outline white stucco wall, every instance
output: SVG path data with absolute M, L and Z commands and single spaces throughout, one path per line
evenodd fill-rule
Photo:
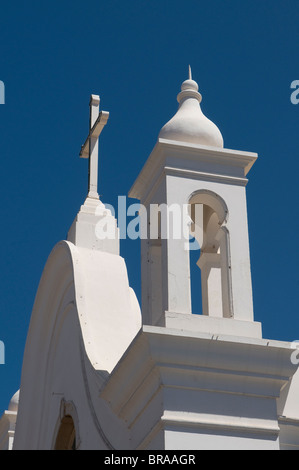
M 129 285 L 124 260 L 116 255 L 76 247 L 69 242 L 61 242 L 53 249 L 43 273 L 32 314 L 23 363 L 19 410 L 14 445 L 14 449 L 49 449 L 53 447 L 61 416 L 61 403 L 72 403 L 78 417 L 77 441 L 80 449 L 104 449 L 110 446 L 128 447 L 128 432 L 123 423 L 114 416 L 104 402 L 99 399 L 99 389 L 106 376 L 114 367 L 141 326 L 140 310 L 136 299 Z

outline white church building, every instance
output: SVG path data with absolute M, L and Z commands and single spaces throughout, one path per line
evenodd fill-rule
M 100 200 L 97 187 L 98 167 L 98 139 L 109 118 L 109 112 L 99 111 L 99 97 L 92 94 L 90 102 L 90 130 L 79 156 L 89 159 L 89 192 L 70 229 L 66 240 L 57 244 L 51 252 L 41 277 L 32 313 L 24 355 L 20 389 L 14 396 L 0 420 L 0 449 L 25 450 L 71 449 L 126 450 L 260 450 L 299 450 L 299 375 L 297 361 L 292 360 L 297 351 L 292 343 L 262 338 L 262 325 L 254 320 L 246 200 L 247 176 L 258 154 L 225 148 L 220 130 L 200 110 L 201 95 L 189 70 L 189 79 L 183 82 L 178 96 L 179 110 L 161 129 L 154 147 L 128 195 L 140 202 L 142 305 L 129 284 L 125 260 L 120 256 L 118 223 L 112 212 Z M 192 312 L 190 250 L 192 245 L 199 247 L 197 264 L 201 274 L 202 312 Z

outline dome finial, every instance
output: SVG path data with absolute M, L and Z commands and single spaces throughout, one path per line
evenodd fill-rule
M 191 67 L 189 64 L 189 80 L 192 80 L 192 76 Z

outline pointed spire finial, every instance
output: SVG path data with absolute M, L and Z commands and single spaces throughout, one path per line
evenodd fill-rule
M 200 103 L 202 98 L 200 93 L 198 91 L 198 86 L 197 82 L 192 79 L 192 74 L 191 67 L 189 64 L 189 78 L 182 83 L 181 87 L 181 91 L 178 95 L 176 100 L 180 103 L 182 99 L 189 97 L 195 98 Z

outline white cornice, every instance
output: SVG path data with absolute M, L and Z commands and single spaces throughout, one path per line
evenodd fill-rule
M 290 344 L 262 339 L 196 333 L 160 327 L 143 326 L 141 330 L 105 383 L 100 394 L 110 405 L 114 413 L 126 422 L 136 439 L 135 445 L 143 447 L 148 440 L 148 435 L 152 429 L 160 429 L 166 424 L 215 428 L 227 427 L 248 433 L 257 432 L 268 435 L 278 434 L 277 417 L 269 419 L 255 419 L 253 414 L 251 418 L 245 413 L 243 418 L 225 417 L 207 416 L 201 411 L 195 414 L 193 409 L 188 410 L 188 404 L 184 401 L 185 393 L 207 393 L 221 397 L 233 394 L 237 400 L 245 396 L 254 400 L 274 400 L 296 370 L 290 359 L 292 350 Z M 177 409 L 169 408 L 168 399 L 171 390 L 182 393 L 182 399 L 177 401 Z M 140 435 L 140 426 L 144 431 L 144 435 Z
M 261 378 L 275 382 L 280 386 L 296 371 L 297 367 L 291 363 L 290 357 L 293 350 L 290 343 L 263 339 L 223 335 L 179 330 L 162 327 L 148 326 L 143 326 L 138 334 L 105 383 L 101 395 L 110 402 L 113 409 L 118 412 L 131 395 L 130 389 L 134 391 L 157 366 L 162 373 L 166 368 L 199 371 L 201 370 L 235 374 L 239 377 L 243 376 Z
M 177 172 L 177 175 L 212 181 L 216 181 L 231 184 L 246 185 L 247 181 L 246 176 L 257 158 L 257 153 L 240 151 L 229 149 L 223 149 L 201 145 L 191 144 L 163 139 L 158 139 L 157 143 L 129 192 L 129 196 L 143 201 L 147 196 L 161 175 L 166 171 Z

